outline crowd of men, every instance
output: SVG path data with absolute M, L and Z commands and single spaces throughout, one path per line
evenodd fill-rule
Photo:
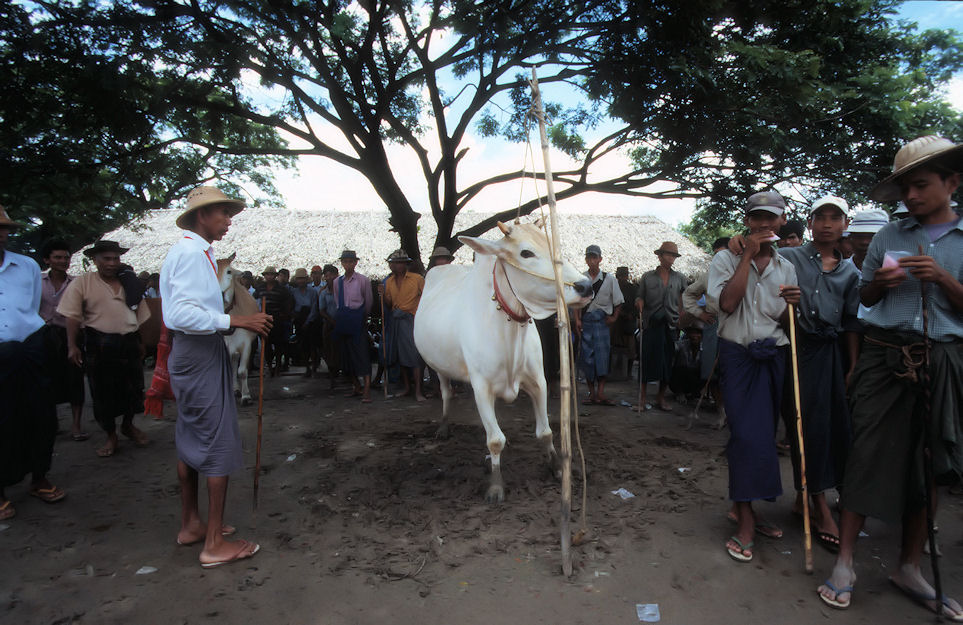
M 924 506 L 938 486 L 957 482 L 963 470 L 963 225 L 952 201 L 963 170 L 963 146 L 929 135 L 907 143 L 895 156 L 893 170 L 869 194 L 880 203 L 902 201 L 902 216 L 877 209 L 851 213 L 846 199 L 827 195 L 809 205 L 804 223 L 786 223 L 786 200 L 773 190 L 750 194 L 745 204 L 745 233 L 715 241 L 709 271 L 690 280 L 672 268 L 680 248 L 668 240 L 655 249 L 655 267 L 631 282 L 627 266 L 606 273 L 598 244 L 585 249 L 586 276 L 594 283 L 589 303 L 572 312 L 577 362 L 588 389 L 583 404 L 612 406 L 605 384 L 615 355 L 638 363 L 638 410 L 668 410 L 667 388 L 678 398 L 709 393 L 728 422 L 729 516 L 736 528 L 724 545 L 733 560 L 751 562 L 756 535 L 779 538 L 783 531 L 756 514 L 752 503 L 782 496 L 778 451 L 783 444 L 792 458 L 797 514 L 811 506 L 816 542 L 838 555 L 835 568 L 817 592 L 826 604 L 842 610 L 850 605 L 856 580 L 853 565 L 856 539 L 867 516 L 904 523 L 900 562 L 890 580 L 908 596 L 954 620 L 963 620 L 963 609 L 955 600 L 937 596 L 919 568 L 926 537 Z M 76 277 L 67 274 L 71 249 L 62 241 L 50 241 L 40 253 L 49 270 L 42 275 L 34 260 L 6 250 L 9 235 L 21 227 L 0 208 L 0 487 L 10 487 L 31 474 L 30 494 L 50 504 L 62 500 L 66 493 L 47 479 L 57 422 L 55 404 L 70 403 L 73 441 L 87 440 L 82 418 L 86 374 L 95 418 L 107 437 L 97 454 L 109 458 L 118 448 L 116 418 L 121 417 L 120 433 L 139 447 L 149 442 L 132 421 L 143 409 L 143 349 L 138 330 L 152 315 L 146 301 L 160 295 L 164 323 L 173 336 L 167 367 L 178 410 L 176 441 L 183 511 L 178 543 L 203 543 L 199 561 L 205 568 L 251 557 L 261 548 L 254 542 L 225 539 L 236 531 L 222 519 L 229 475 L 243 464 L 229 361 L 220 333 L 241 327 L 267 338 L 264 357 L 275 374 L 297 362 L 313 378 L 325 363 L 332 386 L 340 375 L 352 381 L 350 395 L 370 403 L 373 362 L 369 315 L 383 319 L 375 385 L 396 366 L 404 393 L 424 402 L 425 369 L 413 339 L 413 322 L 426 279 L 410 270 L 411 257 L 399 248 L 386 259 L 390 275 L 374 282 L 356 271 L 358 254 L 346 249 L 334 264 L 288 270 L 267 266 L 258 277 L 244 273 L 241 282 L 263 306 L 256 315 L 229 315 L 224 309 L 212 244 L 223 236 L 245 204 L 210 186 L 192 190 L 177 224 L 186 234 L 170 251 L 159 274 L 137 276 L 121 261 L 126 249 L 104 240 L 84 251 L 96 270 Z M 547 377 L 557 376 L 558 357 L 552 350 L 553 321 L 540 322 Z M 799 387 L 806 470 L 802 476 L 792 388 Z M 209 503 L 206 522 L 197 510 L 199 475 L 206 475 Z M 428 268 L 454 260 L 447 248 L 435 248 Z M 16 510 L 0 489 L 0 520 L 13 517 Z M 838 522 L 826 494 L 834 490 L 841 494 Z M 924 482 L 923 447 L 936 484 Z M 793 334 L 799 374 L 788 357 Z M 646 402 L 649 382 L 658 386 L 653 403 Z M 785 425 L 786 439 L 776 437 L 780 419 Z M 803 479 L 812 502 L 803 501 Z

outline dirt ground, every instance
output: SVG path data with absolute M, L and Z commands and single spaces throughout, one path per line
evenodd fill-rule
M 662 623 L 920 623 L 934 618 L 890 587 L 886 575 L 896 562 L 898 529 L 870 521 L 859 545 L 856 593 L 849 611 L 834 611 L 821 603 L 814 590 L 831 569 L 832 555 L 815 545 L 816 576 L 804 574 L 801 522 L 791 516 L 792 494 L 756 508 L 786 530 L 782 540 L 757 539 L 754 562 L 744 565 L 731 560 L 722 546 L 734 527 L 727 522 L 725 432 L 709 427 L 712 413 L 690 430 L 684 429 L 691 406 L 674 405 L 674 411 L 637 414 L 625 407 L 583 407 L 579 425 L 588 473 L 587 542 L 574 548 L 575 572 L 569 580 L 561 574 L 558 519 L 561 488 L 542 463 L 529 401 L 496 407 L 509 443 L 503 457 L 506 503 L 492 507 L 482 500 L 487 483 L 484 435 L 469 392 L 455 399 L 451 439 L 434 440 L 441 400 L 421 405 L 406 397 L 384 401 L 379 390 L 370 406 L 327 390 L 327 381 L 292 375 L 266 380 L 260 506 L 252 513 L 252 472 L 255 459 L 256 407 L 239 408 L 248 468 L 231 480 L 227 520 L 238 527 L 240 537 L 259 541 L 263 549 L 254 559 L 207 571 L 197 565 L 200 548 L 175 545 L 179 511 L 173 438 L 175 408 L 168 402 L 164 420 L 137 418 L 153 444 L 140 450 L 125 441 L 113 459 L 95 457 L 102 436 L 85 407 L 85 426 L 95 436 L 80 444 L 69 439 L 69 407 L 60 406 L 61 428 L 50 478 L 69 492 L 65 501 L 49 506 L 27 495 L 27 483 L 6 490 L 19 514 L 0 525 L 0 622 L 14 624 L 114 624 L 279 623 L 306 624 L 639 623 L 636 604 L 658 604 Z M 960 497 L 947 495 L 939 516 L 944 587 L 950 595 L 963 596 Z M 632 400 L 636 391 L 631 381 L 612 381 L 609 393 L 617 400 Z M 582 484 L 576 458 L 574 530 L 578 528 Z M 783 487 L 791 492 L 791 468 L 783 457 Z M 621 487 L 636 495 L 626 501 L 611 492 Z M 550 407 L 557 433 L 558 399 Z

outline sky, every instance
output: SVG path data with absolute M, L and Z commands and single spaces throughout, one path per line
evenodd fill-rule
M 277 186 L 287 207 L 294 209 L 378 210 L 385 206 L 363 175 L 323 157 L 314 156 L 300 158 L 297 169 L 279 170 L 276 175 Z M 494 138 L 484 138 L 471 134 L 463 144 L 469 149 L 458 171 L 460 188 L 492 175 L 524 166 L 531 172 L 533 160 L 537 170 L 542 171 L 542 157 L 537 134 L 531 137 L 531 152 L 522 144 Z M 675 227 L 689 221 L 695 206 L 694 200 L 658 200 L 597 193 L 585 193 L 558 203 L 558 210 L 573 214 L 652 215 Z M 899 18 L 917 22 L 920 28 L 952 28 L 963 33 L 963 2 L 933 1 L 908 1 L 901 6 Z M 430 216 L 421 169 L 411 151 L 402 145 L 389 147 L 391 167 L 415 210 Z M 490 188 L 477 197 L 466 209 L 487 212 L 506 209 L 536 198 L 538 191 L 544 192 L 544 184 L 527 179 Z M 616 155 L 600 163 L 590 171 L 590 177 L 600 179 L 626 171 L 630 166 L 627 157 Z M 959 75 L 949 85 L 947 99 L 963 110 L 963 75 Z M 552 168 L 556 173 L 574 165 L 574 161 L 559 151 L 551 150 L 550 158 Z M 325 136 L 335 145 L 345 145 L 339 133 L 333 129 Z

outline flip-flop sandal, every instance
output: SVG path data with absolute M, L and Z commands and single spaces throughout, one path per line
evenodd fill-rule
M 889 581 L 909 598 L 932 612 L 933 609 L 930 603 L 936 600 L 935 594 L 929 595 L 901 585 L 889 577 Z M 949 605 L 949 598 L 944 594 L 942 597 L 942 617 L 952 622 L 963 622 L 963 613 L 955 613 Z
M 96 450 L 96 456 L 103 458 L 108 458 L 114 455 L 116 451 L 116 447 L 112 448 L 109 448 L 105 446 Z
M 593 399 L 586 399 L 582 401 L 582 405 L 584 405 L 589 406 L 598 404 L 599 402 Z
M 749 562 L 753 559 L 753 555 L 751 551 L 754 546 L 754 541 L 749 541 L 749 544 L 744 544 L 735 536 L 731 536 L 730 539 L 739 546 L 739 550 L 732 549 L 727 544 L 726 549 L 731 558 L 740 562 Z M 748 550 L 749 554 L 745 555 Z
M 88 440 L 90 437 L 89 433 L 83 432 L 79 432 L 81 433 L 72 434 L 72 440 L 76 442 L 80 442 Z
M 605 406 L 616 406 L 615 402 L 609 399 L 603 399 L 601 400 L 597 400 L 597 404 Z
M 247 541 L 238 541 L 242 544 L 239 550 L 231 558 L 207 563 L 203 562 L 200 563 L 203 568 L 208 569 L 213 568 L 241 560 L 250 558 L 260 551 L 260 544 L 254 543 L 254 549 L 250 553 L 246 553 L 252 544 Z
M 16 511 L 12 504 L 11 500 L 6 500 L 0 507 L 0 521 L 5 520 L 12 518 L 16 515 Z
M 847 609 L 850 605 L 854 588 L 850 585 L 845 587 L 837 588 L 827 579 L 823 584 L 835 593 L 837 599 L 831 599 L 827 597 L 817 589 L 817 593 L 821 600 L 827 605 L 836 609 L 843 610 Z M 838 601 L 839 594 L 848 593 L 851 595 L 847 601 Z
M 32 488 L 29 494 L 40 499 L 46 503 L 54 503 L 60 501 L 65 498 L 66 494 L 64 490 L 56 486 L 52 486 L 48 488 Z
M 817 532 L 816 537 L 819 544 L 832 553 L 837 554 L 840 549 L 840 540 L 838 536 L 829 532 Z

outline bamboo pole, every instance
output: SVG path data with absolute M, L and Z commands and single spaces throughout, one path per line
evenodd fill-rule
M 257 414 L 256 464 L 255 464 L 253 480 L 253 509 L 256 513 L 258 506 L 259 477 L 261 466 L 261 453 L 263 426 L 264 371 L 265 353 L 267 342 L 267 336 L 260 336 L 261 344 L 259 358 L 259 390 Z M 259 312 L 263 313 L 265 306 L 264 298 L 260 299 Z
M 572 447 L 570 424 L 571 397 L 573 390 L 571 386 L 570 351 L 570 321 L 563 291 L 562 265 L 555 195 L 552 182 L 553 178 L 549 153 L 549 144 L 536 72 L 533 67 L 531 84 L 536 116 L 538 120 L 551 227 L 550 235 L 558 314 L 559 357 L 560 363 L 560 459 L 562 463 L 562 494 L 560 516 L 561 550 L 562 554 L 562 569 L 565 576 L 571 576 L 572 571 L 570 517 L 571 513 L 571 469 Z
M 800 471 L 803 506 L 804 541 L 804 564 L 806 573 L 813 574 L 813 562 L 811 528 L 809 509 L 809 494 L 807 485 L 806 462 L 801 411 L 800 390 L 798 363 L 796 331 L 796 318 L 793 304 L 788 304 L 791 356 L 791 374 L 793 385 L 793 395 L 794 399 L 796 432 L 800 461 Z

